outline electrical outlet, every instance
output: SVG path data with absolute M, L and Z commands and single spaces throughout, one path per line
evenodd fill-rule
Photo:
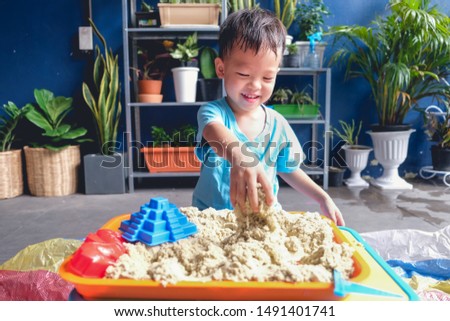
M 93 40 L 92 27 L 88 26 L 81 26 L 83 27 L 79 27 L 79 49 L 82 50 L 93 50 Z

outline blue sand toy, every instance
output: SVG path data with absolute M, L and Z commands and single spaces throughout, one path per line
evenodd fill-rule
M 187 237 L 197 232 L 196 225 L 188 221 L 185 215 L 180 212 L 176 205 L 169 203 L 168 199 L 161 197 L 151 198 L 149 203 L 142 205 L 140 211 L 132 214 L 129 220 L 122 221 L 119 228 L 123 233 L 123 238 L 130 242 L 134 242 L 139 241 L 151 246 L 158 245 L 167 242 L 174 242 Z
M 395 293 L 384 291 L 371 287 L 352 282 L 343 279 L 341 274 L 338 270 L 334 270 L 333 273 L 335 287 L 334 290 L 334 294 L 341 297 L 352 293 L 370 295 L 392 297 L 396 297 L 401 298 L 402 296 Z

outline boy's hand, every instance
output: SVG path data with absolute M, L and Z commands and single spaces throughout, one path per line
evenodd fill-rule
M 341 226 L 345 226 L 345 223 L 342 215 L 340 211 L 333 201 L 330 197 L 326 197 L 323 201 L 319 202 L 321 211 L 324 215 L 330 218 L 336 225 Z
M 245 208 L 245 204 L 246 198 L 248 198 L 252 209 L 255 213 L 259 212 L 257 188 L 257 183 L 260 183 L 263 190 L 266 196 L 266 203 L 268 206 L 272 205 L 274 199 L 272 183 L 267 178 L 261 164 L 256 165 L 249 163 L 247 167 L 241 159 L 240 161 L 232 165 L 230 176 L 230 199 L 234 208 L 238 203 L 241 208 Z

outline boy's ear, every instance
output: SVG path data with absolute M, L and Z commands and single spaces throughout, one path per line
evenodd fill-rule
M 215 67 L 216 73 L 218 78 L 223 78 L 224 76 L 224 65 L 223 60 L 219 57 L 217 58 L 215 58 L 214 64 L 215 62 Z

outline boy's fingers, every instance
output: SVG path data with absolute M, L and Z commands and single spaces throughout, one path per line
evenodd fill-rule
M 338 211 L 336 215 L 337 221 L 337 225 L 340 226 L 345 226 L 345 222 L 343 217 L 339 210 Z
M 237 188 L 236 184 L 234 180 L 231 180 L 230 183 L 230 200 L 233 207 L 236 207 L 237 202 L 236 198 L 236 194 Z
M 274 200 L 274 198 L 272 186 L 265 176 L 264 175 L 260 175 L 259 178 L 259 182 L 265 194 L 266 199 L 265 200 L 267 205 L 270 206 L 273 204 Z
M 258 197 L 256 182 L 252 180 L 251 179 L 248 183 L 247 188 L 247 194 L 252 210 L 254 213 L 258 213 L 259 212 Z
M 245 206 L 245 202 L 247 195 L 246 189 L 246 185 L 245 181 L 241 180 L 237 182 L 236 199 L 237 205 L 238 203 L 242 210 Z

